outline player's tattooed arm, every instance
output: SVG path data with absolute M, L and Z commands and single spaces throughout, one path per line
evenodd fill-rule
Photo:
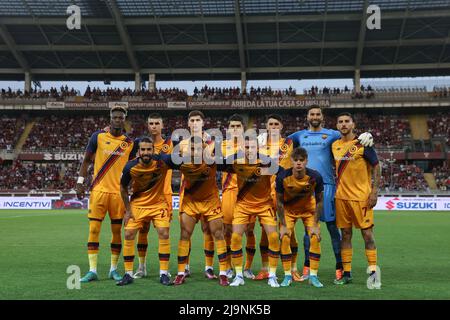
M 280 239 L 281 239 L 286 235 L 291 236 L 291 231 L 287 228 L 286 224 L 284 207 L 284 203 L 283 194 L 277 192 L 277 212 L 278 218 L 280 222 Z
M 76 193 L 79 200 L 83 199 L 85 195 L 85 186 L 84 181 L 85 183 L 88 173 L 88 171 L 89 167 L 93 161 L 95 154 L 96 153 L 93 154 L 89 152 L 85 152 L 84 157 L 82 163 L 80 167 L 78 178 L 76 186 Z
M 375 207 L 377 203 L 378 195 L 378 189 L 380 184 L 381 176 L 381 167 L 378 162 L 376 165 L 371 167 L 373 180 L 372 181 L 372 190 L 369 196 L 368 201 L 368 207 L 371 208 Z

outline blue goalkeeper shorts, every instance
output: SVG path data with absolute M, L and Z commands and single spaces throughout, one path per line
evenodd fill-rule
M 331 184 L 324 184 L 323 210 L 322 214 L 319 221 L 326 222 L 336 221 L 335 208 L 335 198 L 336 186 Z

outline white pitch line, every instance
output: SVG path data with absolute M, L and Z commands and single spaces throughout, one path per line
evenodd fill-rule
M 22 215 L 6 217 L 1 217 L 0 215 L 0 219 L 7 219 L 16 218 L 29 217 L 33 217 L 50 216 L 59 216 L 63 215 L 80 214 L 86 214 L 84 213 L 73 212 L 70 212 L 66 213 L 61 213 L 57 214 L 53 213 L 45 214 L 41 214 L 35 215 L 37 214 Z

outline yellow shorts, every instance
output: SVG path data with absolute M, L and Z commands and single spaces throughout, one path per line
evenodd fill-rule
M 233 189 L 229 190 L 226 190 L 226 191 L 222 193 L 222 207 L 223 217 L 224 224 L 232 224 L 233 220 L 234 210 L 237 200 L 238 189 Z
M 131 206 L 132 213 L 135 219 L 130 219 L 125 227 L 125 230 L 132 230 L 137 229 L 139 230 L 143 228 L 144 224 L 148 224 L 151 222 L 153 222 L 155 228 L 165 228 L 170 226 L 170 218 L 168 205 L 164 202 L 159 205 L 148 207 L 135 207 Z
M 125 207 L 122 199 L 120 194 L 112 193 L 107 193 L 99 191 L 91 191 L 90 195 L 89 204 L 88 219 L 104 220 L 107 211 L 111 220 L 118 220 L 123 219 L 125 211 Z
M 285 219 L 287 228 L 291 229 L 295 227 L 295 223 L 300 219 L 302 220 L 304 226 L 307 227 L 311 227 L 315 226 L 315 212 L 296 213 L 285 211 Z
M 276 212 L 271 202 L 264 205 L 258 206 L 251 206 L 238 202 L 237 203 L 234 212 L 233 220 L 232 225 L 241 224 L 248 224 L 255 223 L 257 216 L 261 224 L 269 225 L 273 226 L 277 226 Z
M 357 229 L 366 229 L 370 228 L 374 226 L 373 219 L 373 209 L 369 209 L 367 206 L 366 201 L 353 201 L 349 200 L 335 199 L 336 213 L 336 226 L 339 228 L 351 228 L 353 224 Z
M 216 219 L 223 218 L 219 197 L 206 201 L 191 201 L 185 198 L 184 198 L 179 210 L 180 214 L 184 213 L 192 217 L 198 221 L 202 220 L 205 222 L 209 222 Z

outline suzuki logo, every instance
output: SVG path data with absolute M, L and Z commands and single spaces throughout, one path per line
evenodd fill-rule
M 389 210 L 393 210 L 391 209 L 395 208 L 395 204 L 392 200 L 388 200 L 390 201 L 386 202 L 386 208 Z

